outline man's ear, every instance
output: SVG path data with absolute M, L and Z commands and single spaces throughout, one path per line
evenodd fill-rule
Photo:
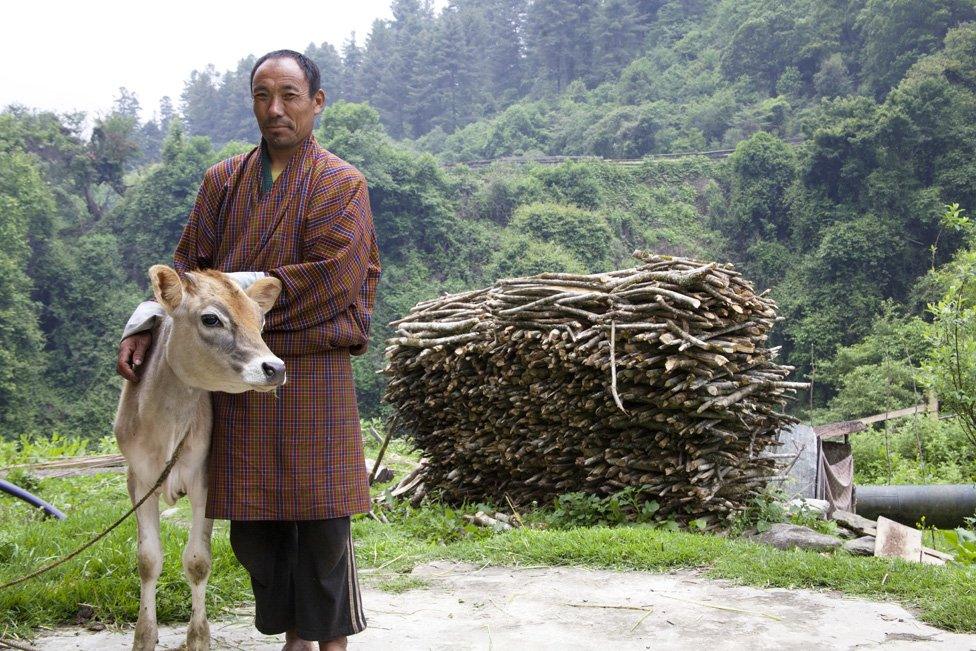
M 319 115 L 325 107 L 326 103 L 326 95 L 324 89 L 319 89 L 313 96 L 313 101 L 316 106 L 315 111 L 315 115 Z
M 171 313 L 182 303 L 183 290 L 181 281 L 176 271 L 166 265 L 153 265 L 149 270 L 149 275 L 155 298 L 163 307 L 167 313 Z
M 281 281 L 277 278 L 268 276 L 260 279 L 254 282 L 245 292 L 251 299 L 258 303 L 263 312 L 266 313 L 271 310 L 282 289 Z

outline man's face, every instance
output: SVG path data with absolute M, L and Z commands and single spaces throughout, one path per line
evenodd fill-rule
M 321 89 L 310 98 L 308 83 L 301 68 L 295 60 L 287 57 L 266 60 L 255 72 L 252 84 L 253 109 L 260 131 L 271 149 L 288 150 L 300 144 L 312 132 L 315 116 L 322 111 L 326 97 Z

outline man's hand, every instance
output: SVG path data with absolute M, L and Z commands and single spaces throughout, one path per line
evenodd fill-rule
M 147 358 L 152 342 L 152 332 L 141 332 L 129 336 L 120 342 L 117 366 L 117 373 L 125 379 L 134 383 L 139 381 L 138 371 L 143 363 Z

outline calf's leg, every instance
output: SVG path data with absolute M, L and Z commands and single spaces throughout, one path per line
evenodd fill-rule
M 138 531 L 138 567 L 140 578 L 140 608 L 133 643 L 133 651 L 151 651 L 155 649 L 158 637 L 155 593 L 157 581 L 162 569 L 162 551 L 160 539 L 158 497 L 152 496 L 143 503 L 136 511 Z M 127 482 L 130 496 L 134 503 L 141 498 L 151 487 L 140 484 L 130 472 Z
M 187 633 L 186 646 L 187 651 L 204 651 L 209 649 L 210 635 L 206 612 L 205 597 L 207 583 L 211 568 L 211 549 L 210 545 L 213 521 L 205 517 L 207 490 L 205 481 L 199 480 L 188 492 L 192 510 L 192 521 L 187 544 L 182 557 L 184 570 L 191 592 L 192 613 Z

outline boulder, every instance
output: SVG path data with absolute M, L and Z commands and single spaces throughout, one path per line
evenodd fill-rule
M 767 531 L 758 536 L 759 541 L 777 548 L 786 550 L 795 548 L 818 551 L 829 551 L 840 547 L 844 542 L 838 538 L 819 533 L 809 528 L 797 525 L 785 523 L 776 523 Z
M 832 513 L 830 517 L 842 527 L 855 532 L 863 536 L 875 536 L 877 532 L 877 522 L 851 512 L 841 510 L 837 510 Z
M 873 556 L 875 548 L 875 536 L 863 536 L 853 540 L 849 540 L 843 544 L 843 548 L 853 555 L 862 556 Z

